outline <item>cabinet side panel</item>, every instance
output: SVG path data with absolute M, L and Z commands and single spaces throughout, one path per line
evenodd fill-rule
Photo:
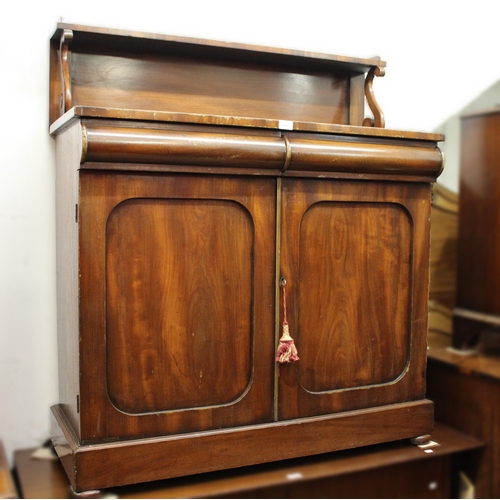
M 56 224 L 57 238 L 56 242 L 57 262 L 57 323 L 60 403 L 76 432 L 79 433 L 79 418 L 77 404 L 77 397 L 79 393 L 79 327 L 78 294 L 79 287 L 78 278 L 78 227 L 77 218 L 79 157 L 81 153 L 81 128 L 78 121 L 56 137 Z

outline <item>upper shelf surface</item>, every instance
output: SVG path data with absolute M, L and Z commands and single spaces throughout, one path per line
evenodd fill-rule
M 71 24 L 59 23 L 51 40 L 59 42 L 62 31 L 66 29 L 78 33 L 74 40 L 74 44 L 92 45 L 96 44 L 129 46 L 135 50 L 154 47 L 158 50 L 171 51 L 178 53 L 195 53 L 199 55 L 213 54 L 231 59 L 246 60 L 255 60 L 293 64 L 308 66 L 335 67 L 349 67 L 357 71 L 365 72 L 374 66 L 385 67 L 386 63 L 378 57 L 364 58 L 358 58 L 282 48 L 278 48 L 205 39 L 139 32 L 107 28 L 93 27 Z

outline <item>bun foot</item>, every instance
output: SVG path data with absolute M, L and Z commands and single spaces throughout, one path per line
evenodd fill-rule
M 431 435 L 429 434 L 425 434 L 411 439 L 411 443 L 417 446 L 420 446 L 428 444 L 431 442 Z
M 74 487 L 70 486 L 70 493 L 69 498 L 76 499 L 99 499 L 104 498 L 104 497 L 101 490 L 89 490 L 80 492 L 76 492 L 73 488 Z

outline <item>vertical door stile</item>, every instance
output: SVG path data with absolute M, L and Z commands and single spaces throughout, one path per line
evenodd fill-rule
M 275 256 L 276 260 L 275 271 L 275 314 L 274 337 L 274 345 L 276 349 L 278 343 L 280 331 L 280 290 L 281 268 L 281 231 L 282 209 L 282 179 L 278 176 L 276 187 L 276 252 Z M 279 389 L 279 367 L 278 363 L 274 363 L 274 394 L 273 411 L 274 421 L 278 421 Z

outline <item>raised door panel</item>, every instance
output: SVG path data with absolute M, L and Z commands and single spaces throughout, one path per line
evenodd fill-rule
M 396 379 L 407 366 L 409 346 L 409 316 L 411 277 L 411 220 L 403 206 L 393 203 L 325 202 L 314 203 L 304 214 L 300 227 L 298 331 L 315 333 L 302 336 L 301 348 L 300 383 L 307 391 L 314 393 L 385 383 Z M 331 370 L 332 363 L 336 368 L 334 377 Z M 386 363 L 379 362 L 386 357 Z
M 275 181 L 187 176 L 137 176 L 94 173 L 81 175 L 80 229 L 81 235 L 81 302 L 82 391 L 81 398 L 83 439 L 152 436 L 266 422 L 272 419 L 273 358 L 265 354 L 273 351 L 274 313 Z
M 425 262 L 428 222 L 425 216 L 429 204 L 428 187 L 365 182 L 288 180 L 283 182 L 281 250 L 281 272 L 287 280 L 288 322 L 301 359 L 293 365 L 283 366 L 280 371 L 279 417 L 285 419 L 359 409 L 423 398 L 425 387 L 422 369 L 425 365 L 425 303 L 419 294 L 426 294 L 428 273 Z
M 131 414 L 205 407 L 232 403 L 245 394 L 251 383 L 252 348 L 252 289 L 252 266 L 253 232 L 251 216 L 242 205 L 230 200 L 186 200 L 135 198 L 121 203 L 110 213 L 107 225 L 106 244 L 106 357 L 108 394 L 116 408 Z

